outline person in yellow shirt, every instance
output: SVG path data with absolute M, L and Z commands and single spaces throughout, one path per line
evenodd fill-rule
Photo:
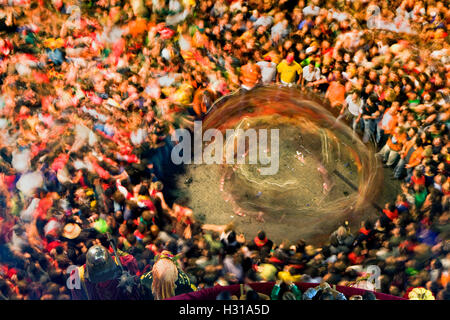
M 183 105 L 187 105 L 191 103 L 192 101 L 192 97 L 194 89 L 189 83 L 183 83 L 174 93 L 172 97 L 173 101 L 179 104 Z
M 278 72 L 277 77 L 277 82 L 281 80 L 281 83 L 292 86 L 298 77 L 297 84 L 300 84 L 302 72 L 302 67 L 298 63 L 294 61 L 294 53 L 289 53 L 286 58 L 282 62 L 278 64 L 277 69 Z

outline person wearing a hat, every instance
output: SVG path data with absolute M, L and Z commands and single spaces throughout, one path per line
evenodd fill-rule
M 64 227 L 62 232 L 62 236 L 67 239 L 71 240 L 75 239 L 79 236 L 81 232 L 81 228 L 78 224 L 74 223 L 67 223 Z
M 131 255 L 118 251 L 121 267 L 116 257 L 112 257 L 108 249 L 100 245 L 95 245 L 88 249 L 86 256 L 86 262 L 83 266 L 79 267 L 71 273 L 70 280 L 74 277 L 78 278 L 80 285 L 71 288 L 72 300 L 135 300 L 140 298 L 140 293 L 138 289 L 138 283 L 131 277 L 127 277 L 125 272 L 132 276 L 138 272 L 138 267 L 136 259 Z M 135 283 L 133 284 L 123 281 L 126 277 Z M 71 283 L 77 283 L 77 280 Z
M 261 70 L 261 82 L 264 84 L 268 84 L 272 83 L 275 79 L 277 70 L 277 66 L 273 61 L 272 63 L 272 59 L 270 55 L 266 55 L 263 61 L 260 61 L 256 63 L 260 68 Z
M 284 60 L 279 63 L 277 67 L 278 74 L 277 75 L 277 82 L 281 81 L 282 84 L 290 86 L 294 85 L 295 83 L 300 84 L 302 77 L 302 68 L 294 59 L 294 55 L 291 51 Z M 297 83 L 296 81 L 297 78 Z

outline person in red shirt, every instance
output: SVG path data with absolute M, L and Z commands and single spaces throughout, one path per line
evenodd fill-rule
M 360 247 L 356 247 L 353 251 L 348 254 L 348 258 L 351 264 L 354 265 L 358 265 L 362 263 L 364 261 L 365 257 L 362 253 Z
M 361 222 L 361 227 L 353 245 L 355 246 L 364 241 L 367 241 L 371 239 L 373 234 L 373 223 L 368 220 Z
M 394 203 L 387 203 L 382 211 L 387 218 L 391 221 L 393 221 L 398 218 L 398 211 Z
M 421 185 L 425 186 L 426 180 L 426 178 L 422 171 L 418 168 L 415 168 L 413 172 L 413 174 L 411 178 L 411 187 L 412 187 L 417 184 L 417 185 Z

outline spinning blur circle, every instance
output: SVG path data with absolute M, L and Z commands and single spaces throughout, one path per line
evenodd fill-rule
M 256 87 L 249 92 L 240 92 L 217 101 L 203 121 L 203 131 L 210 129 L 219 129 L 225 137 L 226 129 L 236 129 L 231 141 L 237 145 L 237 140 L 241 138 L 246 141 L 244 157 L 241 164 L 221 164 L 221 175 L 220 187 L 223 198 L 232 205 L 235 213 L 239 215 L 246 215 L 279 217 L 289 215 L 319 215 L 325 213 L 340 216 L 347 213 L 362 210 L 375 199 L 382 176 L 373 151 L 367 148 L 346 124 L 339 121 L 330 113 L 319 98 L 311 93 L 292 88 L 273 86 Z M 278 169 L 275 174 L 262 174 L 261 170 L 275 165 L 261 162 L 250 164 L 250 155 L 262 147 L 271 160 L 278 159 Z M 261 138 L 256 144 L 250 142 L 249 135 L 242 137 L 248 128 L 258 132 L 262 129 L 267 129 L 267 145 L 261 145 Z M 278 148 L 272 149 L 273 129 L 278 129 Z M 224 143 L 224 155 L 228 151 Z

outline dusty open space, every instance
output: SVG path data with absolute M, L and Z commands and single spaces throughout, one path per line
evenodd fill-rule
M 193 210 L 197 218 L 202 219 L 205 223 L 214 224 L 226 224 L 234 221 L 238 231 L 244 233 L 247 238 L 254 237 L 259 229 L 264 229 L 270 238 L 277 242 L 286 239 L 293 241 L 304 238 L 308 243 L 319 244 L 327 240 L 330 233 L 346 220 L 350 223 L 352 230 L 357 230 L 361 221 L 368 218 L 373 218 L 380 212 L 372 205 L 363 211 L 355 212 L 346 212 L 320 211 L 314 204 L 318 202 L 323 198 L 322 189 L 316 186 L 321 181 L 315 168 L 305 168 L 297 171 L 298 189 L 297 187 L 298 197 L 287 200 L 297 207 L 293 211 L 273 210 L 265 212 L 264 217 L 265 222 L 258 221 L 255 214 L 250 213 L 243 217 L 236 215 L 232 204 L 224 198 L 224 192 L 220 190 L 220 180 L 222 172 L 219 165 L 187 165 L 185 173 L 179 176 L 177 181 L 178 189 L 175 193 L 179 196 L 187 196 L 190 200 L 189 205 Z M 340 199 L 353 192 L 352 188 L 347 182 L 355 182 L 356 178 L 355 172 L 339 163 L 335 169 L 348 180 L 346 181 L 334 174 L 331 175 L 335 185 L 327 197 L 328 201 Z M 387 201 L 394 200 L 400 183 L 392 178 L 392 172 L 388 169 L 383 169 L 384 182 L 379 194 L 374 203 L 382 208 Z M 242 188 L 242 198 L 246 198 L 252 203 L 267 196 L 263 193 L 246 194 L 247 186 L 239 185 L 235 187 Z M 192 180 L 189 184 L 184 183 L 187 179 Z

